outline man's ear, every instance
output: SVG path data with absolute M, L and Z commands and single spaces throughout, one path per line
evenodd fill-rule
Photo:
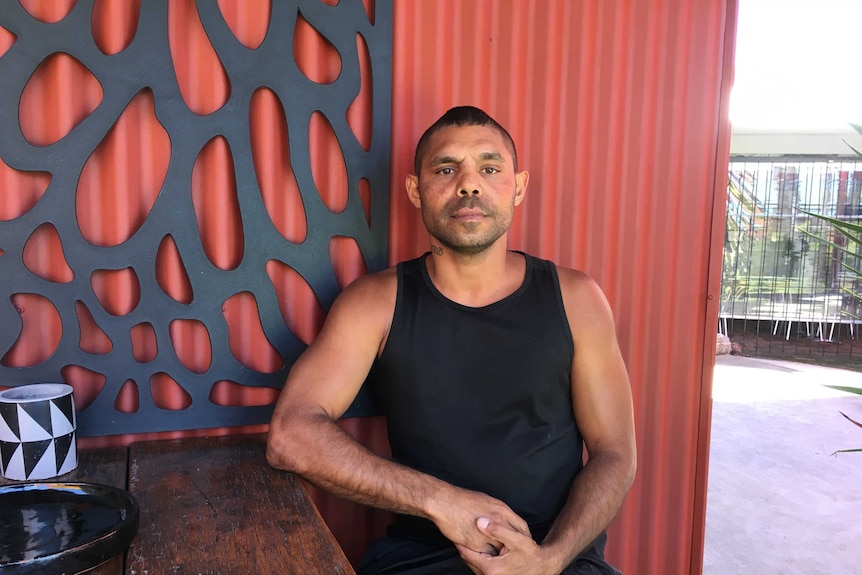
M 529 174 L 526 170 L 515 174 L 516 187 L 515 194 L 515 206 L 519 205 L 523 200 L 525 196 L 526 191 L 529 178 Z
M 421 208 L 421 202 L 419 192 L 419 182 L 418 177 L 414 174 L 408 174 L 405 184 L 408 197 L 411 203 L 417 208 Z

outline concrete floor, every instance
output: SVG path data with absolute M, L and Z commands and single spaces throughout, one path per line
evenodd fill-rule
M 715 369 L 704 566 L 704 575 L 849 575 L 862 573 L 862 452 L 833 454 L 837 449 L 862 448 L 862 430 L 840 416 L 839 409 L 858 421 L 862 419 L 862 396 L 829 389 L 821 384 L 862 387 L 862 373 L 795 363 L 719 355 Z

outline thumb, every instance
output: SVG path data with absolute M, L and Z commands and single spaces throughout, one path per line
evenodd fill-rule
M 526 540 L 533 541 L 530 537 L 521 533 L 510 526 L 492 520 L 486 517 L 480 517 L 476 520 L 476 524 L 479 531 L 491 538 L 502 543 L 504 548 L 513 549 Z M 501 550 L 501 555 L 506 551 Z

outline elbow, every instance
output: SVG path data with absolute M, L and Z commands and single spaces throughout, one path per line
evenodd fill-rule
M 289 429 L 285 429 L 283 425 L 278 425 L 274 422 L 272 422 L 267 438 L 266 445 L 266 459 L 268 464 L 272 467 L 280 470 L 299 473 L 298 469 L 300 458 L 296 456 L 299 448 L 292 439 L 292 435 Z
M 636 476 L 638 462 L 637 461 L 637 448 L 634 439 L 624 449 L 618 452 L 618 460 L 621 464 L 622 476 L 624 492 L 628 492 L 632 485 Z
M 630 456 L 628 459 L 628 472 L 626 476 L 626 491 L 631 488 L 632 485 L 636 476 L 637 468 L 637 452 L 635 447 L 633 446 L 631 450 Z
M 284 451 L 281 446 L 281 442 L 275 437 L 273 431 L 270 429 L 266 443 L 266 458 L 267 462 L 271 467 L 282 470 L 291 471 L 288 459 L 284 456 Z

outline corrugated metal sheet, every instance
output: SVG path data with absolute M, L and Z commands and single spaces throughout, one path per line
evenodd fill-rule
M 588 272 L 602 285 L 613 307 L 634 393 L 640 465 L 637 480 L 610 532 L 609 557 L 627 573 L 663 575 L 701 572 L 712 367 L 717 309 L 717 293 L 729 129 L 726 106 L 731 69 L 736 0 L 626 0 L 472 1 L 396 2 L 393 90 L 393 185 L 390 252 L 393 262 L 428 249 L 420 221 L 402 191 L 414 144 L 423 129 L 450 106 L 469 103 L 485 108 L 510 130 L 517 143 L 522 166 L 531 172 L 530 188 L 513 225 L 511 246 Z
M 727 99 L 731 78 L 736 0 L 610 0 L 398 1 L 395 5 L 393 68 L 391 262 L 414 256 L 428 248 L 419 217 L 404 196 L 403 185 L 420 132 L 450 106 L 469 103 L 483 107 L 509 128 L 518 145 L 521 164 L 531 172 L 530 191 L 514 222 L 510 246 L 589 272 L 603 286 L 618 319 L 618 331 L 634 390 L 640 462 L 639 476 L 610 534 L 609 557 L 627 573 L 663 575 L 701 572 L 709 431 L 710 397 L 729 135 Z M 164 135 L 153 115 L 150 94 L 139 93 L 128 125 L 100 148 L 87 176 L 106 192 L 90 198 L 100 213 L 79 214 L 83 233 L 100 246 L 123 242 L 145 216 L 165 170 L 164 159 L 147 151 Z M 65 136 L 100 101 L 101 93 L 75 60 L 60 54 L 37 72 L 21 106 L 22 132 L 40 146 Z M 223 71 L 187 2 L 171 2 L 171 45 L 182 98 L 201 115 L 224 105 Z M 309 288 L 291 269 L 274 266 L 268 272 L 288 309 L 309 309 L 303 318 L 282 310 L 286 322 L 306 342 L 315 336 L 323 313 Z M 380 532 L 382 517 L 319 495 L 315 497 L 349 556 L 356 560 L 368 534 Z M 134 34 L 138 4 L 96 0 L 92 23 L 99 49 L 108 54 L 122 51 Z M 10 364 L 31 364 L 45 354 L 44 340 L 53 341 L 59 329 L 55 309 L 36 297 L 13 302 L 32 311 Z M 235 226 L 223 203 L 202 198 L 196 204 L 209 258 L 224 270 L 236 265 L 242 246 L 212 230 Z M 239 359 L 269 370 L 280 360 L 261 347 L 259 318 L 243 311 L 255 302 L 239 296 L 224 316 L 248 336 L 231 342 Z M 13 219 L 30 209 L 47 187 L 47 174 L 21 174 L 0 163 L 0 184 L 20 194 L 0 193 L 0 219 Z M 269 3 L 220 3 L 231 28 L 245 46 L 259 45 L 269 13 Z M 188 369 L 205 370 L 212 354 L 205 329 L 190 322 L 171 327 L 172 342 Z M 230 197 L 231 167 L 222 161 L 224 144 L 214 139 L 198 160 L 194 187 L 207 185 Z M 53 274 L 52 281 L 68 281 L 54 230 L 40 229 L 28 257 L 34 273 Z M 286 130 L 265 90 L 255 96 L 251 121 L 255 150 L 266 150 L 273 135 Z M 177 302 L 189 298 L 187 281 L 170 240 L 159 248 L 159 283 Z M 310 47 L 296 56 L 304 72 L 325 82 L 338 70 L 319 38 L 299 25 Z M 130 305 L 137 280 L 121 272 L 94 281 L 94 290 L 119 314 Z M 340 286 L 366 271 L 354 243 L 335 238 L 329 248 Z M 303 237 L 303 225 L 276 214 L 288 213 L 276 203 L 297 201 L 288 194 L 278 197 L 264 177 L 260 187 L 273 221 L 285 237 Z M 124 158 L 152 179 L 140 178 L 132 197 L 113 197 L 111 166 Z M 254 153 L 257 171 L 274 181 L 292 179 L 284 149 Z M 45 22 L 62 19 L 74 2 L 22 0 L 23 7 Z M 376 449 L 386 449 L 380 421 L 350 420 L 343 425 Z M 325 169 L 329 126 L 317 121 L 311 137 L 322 146 L 312 151 L 316 177 L 342 177 Z M 83 348 L 103 352 L 106 345 L 85 308 L 80 310 Z M 226 405 L 269 401 L 254 394 L 244 396 L 226 381 L 212 392 Z M 168 376 L 150 381 L 150 388 L 168 404 L 185 402 Z M 143 323 L 131 335 L 136 358 L 145 361 L 155 342 Z M 349 121 L 363 143 L 369 141 L 361 100 Z M 118 409 L 133 410 L 138 398 L 135 386 L 117 397 Z M 97 377 L 77 371 L 63 374 L 98 389 Z M 14 35 L 0 28 L 0 55 L 15 41 Z M 323 198 L 334 210 L 343 207 L 344 197 Z

